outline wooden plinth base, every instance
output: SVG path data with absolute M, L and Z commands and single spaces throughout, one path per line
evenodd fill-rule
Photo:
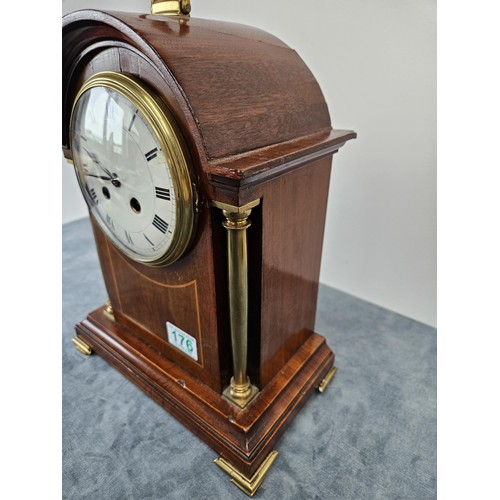
M 224 398 L 141 342 L 126 329 L 113 321 L 103 307 L 91 313 L 83 322 L 76 326 L 77 335 L 95 352 L 101 356 L 206 443 L 228 464 L 246 478 L 253 478 L 272 453 L 276 443 L 295 415 L 333 367 L 334 355 L 321 335 L 313 334 L 274 378 L 244 410 L 239 409 Z

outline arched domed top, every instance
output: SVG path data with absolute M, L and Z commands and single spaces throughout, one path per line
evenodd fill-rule
M 107 41 L 124 43 L 143 53 L 164 76 L 175 82 L 177 99 L 184 102 L 184 107 L 193 117 L 207 161 L 216 168 L 230 169 L 224 164 L 232 158 L 244 156 L 239 170 L 231 159 L 235 179 L 267 168 L 261 151 L 282 146 L 285 155 L 304 147 L 311 148 L 316 144 L 335 141 L 339 146 L 346 141 L 345 134 L 332 132 L 328 109 L 317 81 L 297 53 L 275 37 L 261 30 L 237 24 L 190 18 L 181 21 L 177 18 L 146 14 L 84 10 L 69 14 L 63 18 L 63 147 L 68 147 L 67 139 L 69 116 L 75 91 L 75 79 L 71 75 L 90 46 L 105 45 Z M 249 154 L 255 158 L 249 160 Z

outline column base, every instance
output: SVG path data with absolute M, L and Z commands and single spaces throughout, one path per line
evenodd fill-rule
M 256 397 L 259 392 L 258 388 L 253 385 L 249 385 L 249 389 L 248 394 L 243 398 L 234 397 L 232 389 L 232 384 L 223 391 L 223 396 L 232 403 L 243 409 Z M 233 381 L 231 378 L 231 382 Z

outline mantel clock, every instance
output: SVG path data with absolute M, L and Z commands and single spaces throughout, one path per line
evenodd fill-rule
M 269 33 L 241 25 L 190 18 L 188 0 L 152 2 L 151 14 L 83 10 L 66 15 L 63 20 L 63 153 L 74 169 L 89 211 L 109 302 L 91 313 L 76 326 L 75 346 L 84 353 L 98 353 L 217 452 L 217 462 L 248 495 L 253 495 L 276 456 L 275 443 L 316 388 L 322 392 L 335 373 L 334 354 L 314 328 L 321 255 L 332 155 L 356 133 L 332 129 L 327 106 L 316 80 L 297 53 Z

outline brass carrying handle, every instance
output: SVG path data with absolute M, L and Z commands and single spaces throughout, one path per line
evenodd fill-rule
M 151 0 L 151 13 L 156 15 L 179 16 L 189 16 L 191 11 L 191 7 L 190 0 Z

